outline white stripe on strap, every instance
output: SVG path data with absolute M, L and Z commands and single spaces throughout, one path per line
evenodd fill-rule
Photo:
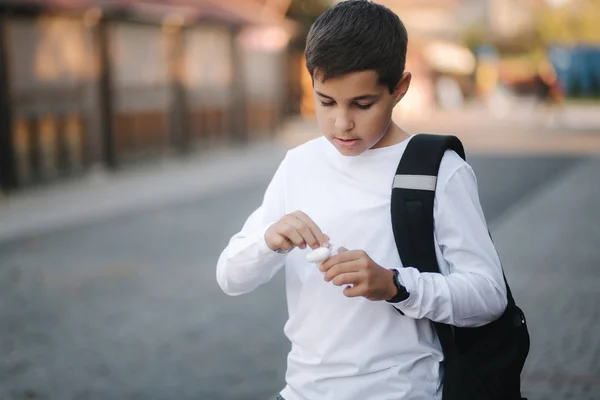
M 436 184 L 437 180 L 437 176 L 419 175 L 396 175 L 394 179 L 393 188 L 411 189 L 420 190 L 424 190 L 435 191 Z

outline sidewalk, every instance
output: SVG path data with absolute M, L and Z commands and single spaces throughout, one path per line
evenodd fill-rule
M 11 239 L 75 225 L 80 223 L 118 215 L 136 210 L 151 209 L 167 204 L 189 200 L 225 191 L 236 185 L 248 185 L 271 174 L 285 155 L 286 149 L 277 143 L 263 142 L 236 149 L 225 149 L 183 158 L 171 159 L 158 164 L 129 167 L 117 173 L 103 172 L 93 172 L 80 179 L 27 190 L 0 199 L 0 242 Z

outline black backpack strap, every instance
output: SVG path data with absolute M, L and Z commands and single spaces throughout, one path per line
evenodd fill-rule
M 443 156 L 446 150 L 451 149 L 464 159 L 466 158 L 463 146 L 458 137 L 426 134 L 418 134 L 410 140 L 397 168 L 391 196 L 391 214 L 393 231 L 397 248 L 403 265 L 415 267 L 421 272 L 439 272 L 435 249 L 434 234 L 434 220 L 433 211 L 438 171 Z M 447 383 L 461 381 L 456 374 L 460 374 L 459 358 L 454 340 L 453 326 L 434 322 L 435 328 L 443 350 L 445 359 L 444 398 L 460 398 L 460 386 Z
M 465 154 L 462 144 L 457 137 L 425 134 L 420 134 L 414 136 L 409 142 L 396 170 L 391 199 L 391 211 L 393 231 L 397 247 L 404 266 L 412 266 L 423 272 L 439 272 L 433 238 L 434 227 L 433 210 L 438 172 L 442 157 L 447 149 L 452 149 L 465 160 Z

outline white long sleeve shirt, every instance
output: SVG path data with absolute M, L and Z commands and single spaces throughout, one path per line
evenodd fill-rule
M 281 393 L 286 400 L 362 400 L 441 399 L 441 363 L 444 355 L 430 320 L 461 326 L 479 326 L 499 318 L 506 306 L 506 291 L 499 259 L 489 235 L 479 200 L 476 180 L 471 167 L 454 152 L 448 150 L 442 160 L 438 177 L 434 210 L 436 253 L 442 274 L 422 273 L 411 267 L 403 267 L 395 245 L 390 216 L 391 189 L 397 165 L 410 139 L 392 146 L 368 150 L 357 157 L 342 156 L 323 136 L 289 151 L 267 188 L 262 204 L 248 219 L 240 232 L 234 235 L 220 256 L 217 267 L 217 281 L 226 294 L 235 295 L 246 294 L 266 282 L 284 265 L 289 318 L 283 330 L 293 345 L 287 359 L 286 386 Z M 382 267 L 399 269 L 400 278 L 410 294 L 408 299 L 395 305 L 405 314 L 399 314 L 388 302 L 344 297 L 342 288 L 325 281 L 317 267 L 305 260 L 307 250 L 295 249 L 287 254 L 274 253 L 265 243 L 264 234 L 268 227 L 286 214 L 298 210 L 305 212 L 335 244 L 353 250 L 363 250 Z

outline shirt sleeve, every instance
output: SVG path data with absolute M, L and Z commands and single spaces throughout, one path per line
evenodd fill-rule
M 448 274 L 428 273 L 421 273 L 414 267 L 399 268 L 399 278 L 410 294 L 409 298 L 394 305 L 406 315 L 416 319 L 427 318 L 434 321 L 461 327 L 475 327 L 484 325 L 495 320 L 501 316 L 507 306 L 507 294 L 500 261 L 488 230 L 479 200 L 476 178 L 470 166 L 465 163 L 454 172 L 443 189 L 436 196 L 434 210 L 434 233 L 443 258 L 448 266 Z
M 216 274 L 218 284 L 225 293 L 232 296 L 244 294 L 252 291 L 260 285 L 269 281 L 284 264 L 286 255 L 278 253 L 270 249 L 265 241 L 264 235 L 267 229 L 285 214 L 285 180 L 286 158 L 282 161 L 267 188 L 261 205 L 248 217 L 241 230 L 232 237 L 220 256 L 217 263 Z

